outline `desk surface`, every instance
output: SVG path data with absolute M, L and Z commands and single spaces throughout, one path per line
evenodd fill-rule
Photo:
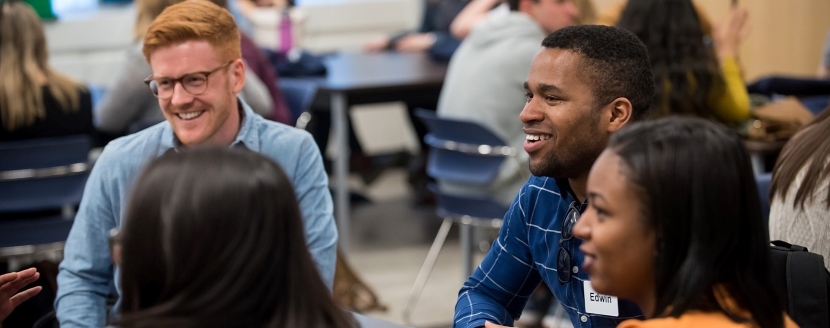
M 352 313 L 352 314 L 359 324 L 359 328 L 405 328 L 405 326 L 400 325 L 392 323 L 378 319 L 369 317 L 356 313 Z
M 421 53 L 402 53 L 390 52 L 376 53 L 342 52 L 333 55 L 325 59 L 328 72 L 326 77 L 314 79 L 322 90 L 339 92 L 382 91 L 392 91 L 396 89 L 426 86 L 440 86 L 443 82 L 448 63 L 436 62 L 430 59 L 428 55 Z

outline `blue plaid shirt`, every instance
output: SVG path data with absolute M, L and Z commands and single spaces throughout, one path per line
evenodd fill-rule
M 576 200 L 567 180 L 557 180 L 552 178 L 532 176 L 522 188 L 506 214 L 499 235 L 486 257 L 460 290 L 455 310 L 454 327 L 482 327 L 486 320 L 503 325 L 512 325 L 514 320 L 519 317 L 526 301 L 542 280 L 550 287 L 556 298 L 566 310 L 574 327 L 615 327 L 625 319 L 642 318 L 641 310 L 632 302 L 619 299 L 619 317 L 612 317 L 586 313 L 583 297 L 583 282 L 590 278 L 581 269 L 583 255 L 579 250 L 581 241 L 576 237 L 563 243 L 573 256 L 571 271 L 575 273 L 568 284 L 560 284 L 557 273 L 557 254 L 563 220 L 570 204 Z M 585 203 L 579 207 L 581 213 L 585 209 Z

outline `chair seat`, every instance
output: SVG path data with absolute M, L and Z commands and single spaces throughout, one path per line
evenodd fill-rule
M 80 203 L 88 173 L 86 173 L 55 177 L 7 181 L 0 181 L 0 194 L 4 195 L 0 200 L 0 213 L 10 213 L 31 212 L 52 209 L 59 209 L 65 206 L 76 206 Z
M 436 184 L 429 184 L 428 189 L 437 195 L 437 214 L 441 217 L 451 217 L 454 221 L 458 221 L 457 217 L 466 216 L 474 220 L 487 222 L 470 223 L 474 225 L 480 225 L 491 226 L 489 222 L 495 219 L 498 220 L 502 219 L 508 208 L 491 199 L 447 194 L 440 191 Z
M 0 248 L 31 245 L 35 246 L 61 242 L 65 241 L 72 226 L 73 220 L 67 219 L 59 215 L 49 216 L 50 217 L 4 220 L 0 221 Z

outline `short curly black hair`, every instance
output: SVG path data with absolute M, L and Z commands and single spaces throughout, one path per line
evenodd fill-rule
M 637 121 L 648 117 L 655 91 L 655 83 L 647 50 L 644 44 L 632 33 L 620 28 L 596 25 L 582 25 L 563 28 L 556 31 L 547 36 L 542 42 L 543 47 L 553 49 L 563 49 L 583 55 L 583 63 L 580 71 L 585 72 L 592 86 L 595 102 L 602 104 L 607 104 L 619 97 L 627 98 L 633 105 L 632 121 Z

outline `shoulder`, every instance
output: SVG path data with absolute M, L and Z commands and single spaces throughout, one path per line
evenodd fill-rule
M 269 157 L 276 161 L 291 175 L 297 170 L 304 169 L 299 165 L 308 165 L 306 164 L 301 164 L 313 159 L 320 157 L 320 152 L 311 135 L 306 131 L 277 122 L 267 120 L 257 115 L 254 121 L 254 125 L 259 141 L 260 153 Z
M 531 176 L 522 188 L 522 191 L 527 193 L 529 197 L 535 198 L 542 197 L 549 197 L 562 198 L 562 193 L 555 179 L 548 177 L 543 177 L 532 175 Z
M 277 122 L 268 120 L 258 115 L 254 120 L 254 124 L 263 146 L 278 147 L 293 149 L 301 149 L 305 142 L 314 142 L 311 134 L 304 130 L 300 129 Z
M 95 163 L 95 167 L 110 172 L 118 172 L 124 174 L 132 174 L 138 170 L 148 160 L 157 156 L 160 148 L 162 136 L 165 127 L 168 123 L 165 121 L 136 133 L 118 138 L 108 143 Z

